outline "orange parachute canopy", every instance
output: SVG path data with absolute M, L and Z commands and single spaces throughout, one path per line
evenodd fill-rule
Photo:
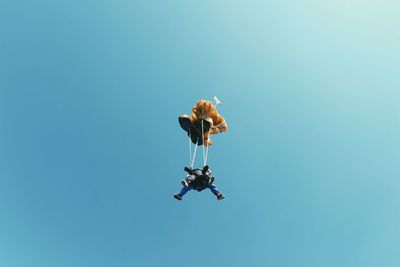
M 228 127 L 224 117 L 220 115 L 215 107 L 212 102 L 205 100 L 199 100 L 196 105 L 192 109 L 192 114 L 188 115 L 183 115 L 179 116 L 179 121 L 180 125 L 188 134 L 194 144 L 208 146 L 212 145 L 212 141 L 210 139 L 211 136 L 219 133 L 227 131 Z M 220 101 L 216 101 L 217 103 Z

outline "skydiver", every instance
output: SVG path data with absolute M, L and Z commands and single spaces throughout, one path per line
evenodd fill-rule
M 224 197 L 213 183 L 215 179 L 212 175 L 208 165 L 206 165 L 202 170 L 198 169 L 193 169 L 190 167 L 185 167 L 185 171 L 189 173 L 188 174 L 185 179 L 181 182 L 183 186 L 179 194 L 174 194 L 174 198 L 178 200 L 182 200 L 182 197 L 189 191 L 193 189 L 199 191 L 199 192 L 207 188 L 209 188 L 212 192 L 217 198 L 217 200 L 222 200 Z

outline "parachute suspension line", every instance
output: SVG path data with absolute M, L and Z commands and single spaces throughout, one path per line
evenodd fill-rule
M 191 137 L 190 128 L 189 130 L 189 134 L 188 138 L 189 142 L 189 160 L 190 158 L 189 164 L 191 164 L 192 160 L 192 148 L 191 141 Z
M 204 132 L 203 119 L 201 120 L 202 126 L 202 130 L 203 146 L 202 150 L 203 154 L 203 168 L 206 164 L 205 159 L 206 161 L 205 154 L 205 139 Z
M 205 155 L 204 166 L 207 165 L 208 153 L 209 146 L 207 145 L 206 151 Z M 208 132 L 208 136 L 209 135 L 211 131 L 211 127 Z
M 205 147 L 205 140 L 203 124 L 203 119 L 202 122 L 202 128 L 203 144 L 203 167 L 207 165 L 208 153 L 209 146 L 208 143 L 206 149 Z M 211 129 L 211 127 L 208 131 L 208 136 L 210 135 Z
M 193 168 L 194 163 L 196 155 L 198 144 L 198 139 L 195 146 L 193 157 L 192 160 L 190 167 Z

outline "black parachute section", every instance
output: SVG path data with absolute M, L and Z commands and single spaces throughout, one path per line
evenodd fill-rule
M 200 146 L 203 145 L 203 137 L 204 133 L 208 133 L 212 124 L 212 120 L 208 118 L 206 119 L 199 119 L 192 122 L 189 117 L 190 116 L 184 115 L 181 116 L 179 116 L 179 123 L 182 129 L 187 132 L 188 136 L 190 137 L 192 142 Z

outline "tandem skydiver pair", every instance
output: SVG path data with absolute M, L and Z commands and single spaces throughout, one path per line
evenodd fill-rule
M 228 127 L 224 117 L 219 114 L 215 106 L 221 103 L 217 97 L 214 97 L 214 104 L 210 101 L 202 99 L 198 101 L 192 109 L 192 114 L 181 115 L 178 120 L 181 127 L 187 134 L 189 141 L 189 156 L 190 167 L 185 167 L 185 170 L 188 174 L 182 182 L 183 187 L 179 193 L 174 195 L 175 199 L 182 200 L 182 197 L 189 191 L 193 189 L 199 191 L 209 188 L 219 201 L 225 197 L 220 192 L 214 183 L 214 178 L 207 164 L 208 152 L 209 147 L 214 143 L 211 140 L 211 136 L 227 131 Z M 198 146 L 203 146 L 203 169 L 193 169 Z M 192 144 L 196 145 L 192 154 Z
M 202 170 L 198 168 L 194 169 L 190 167 L 185 167 L 184 171 L 185 170 L 188 174 L 185 179 L 181 182 L 183 186 L 180 193 L 174 195 L 175 199 L 182 200 L 182 197 L 189 191 L 193 189 L 199 192 L 205 189 L 210 189 L 212 193 L 216 196 L 217 200 L 222 200 L 224 197 L 220 192 L 214 183 L 215 177 L 213 177 L 208 165 L 205 165 Z

